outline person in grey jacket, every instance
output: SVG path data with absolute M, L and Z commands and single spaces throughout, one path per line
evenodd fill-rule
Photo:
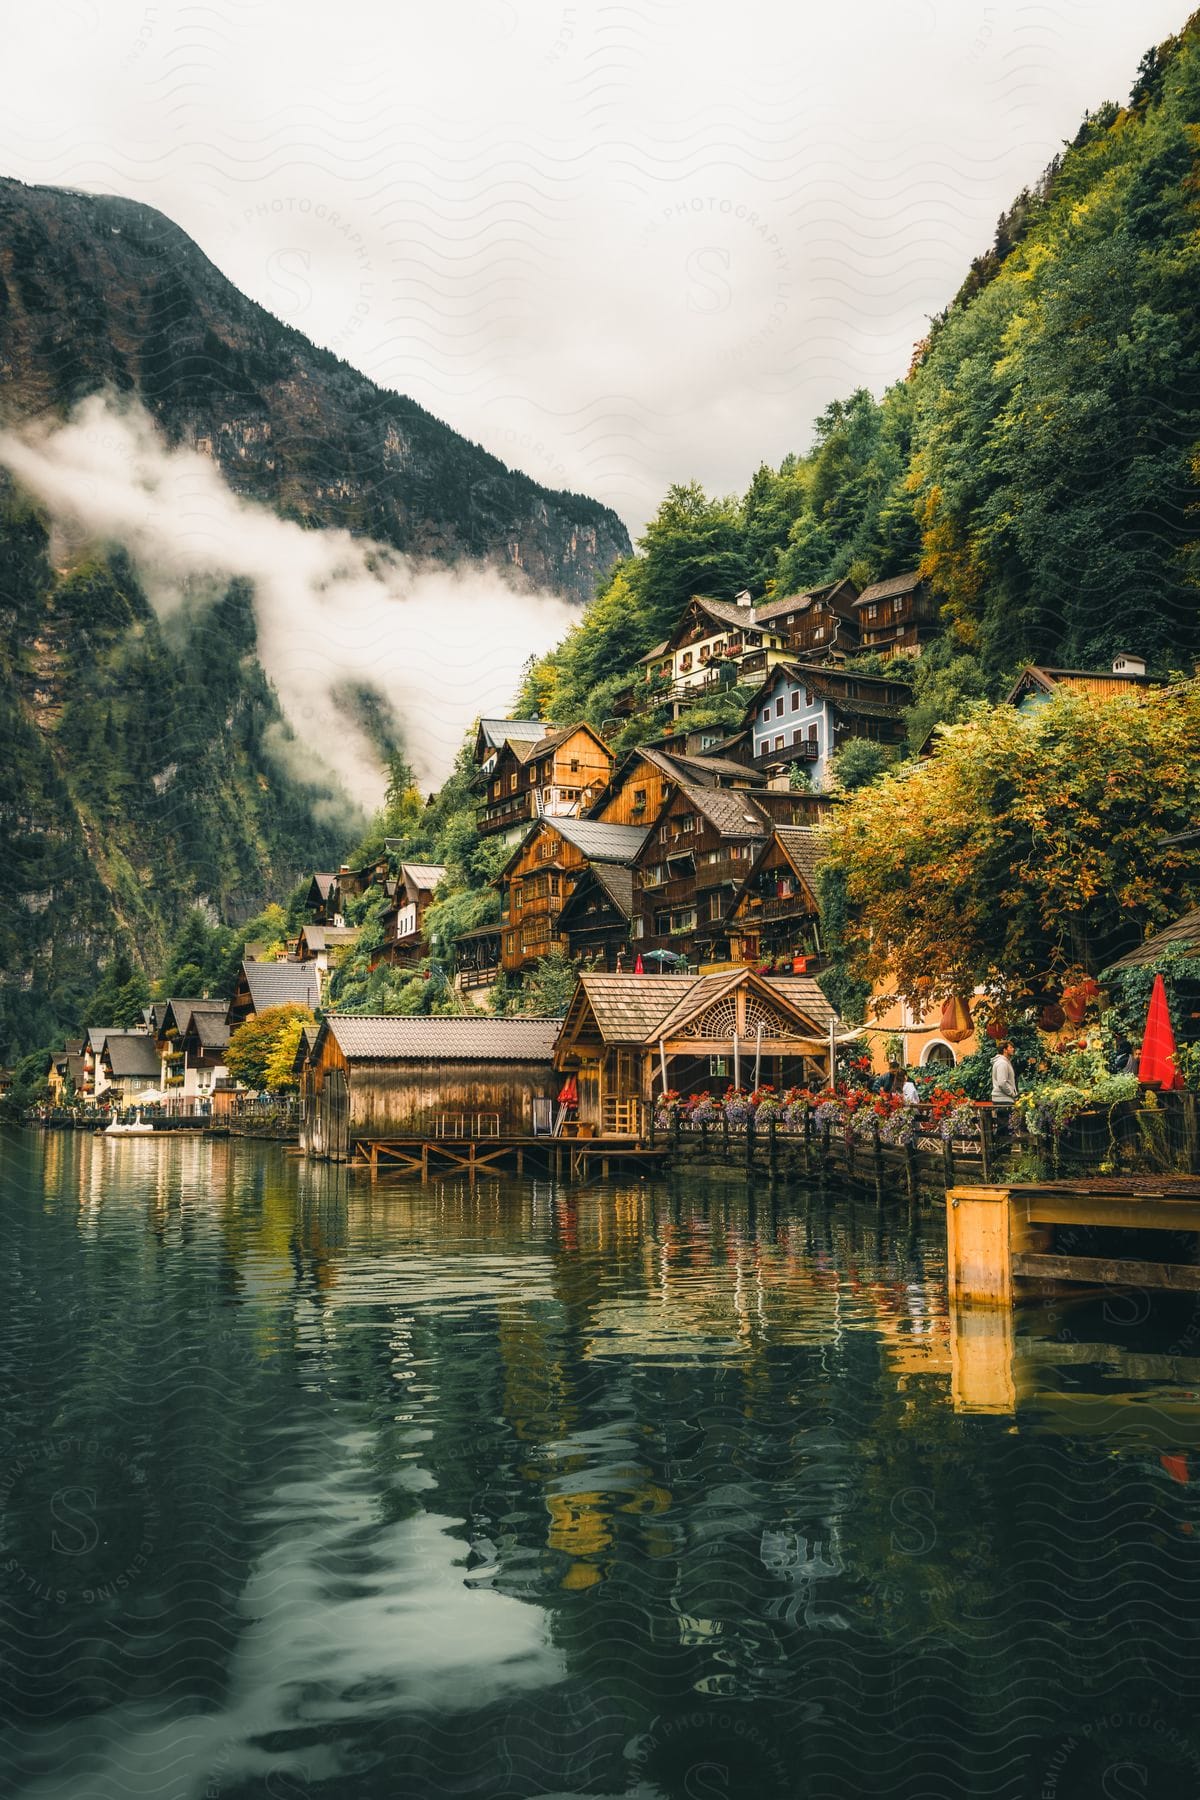
M 991 1101 L 996 1113 L 996 1124 L 1002 1131 L 1008 1128 L 1010 1110 L 1017 1097 L 1018 1089 L 1013 1061 L 1014 1047 L 1011 1043 L 1006 1043 L 993 1060 L 991 1072 Z

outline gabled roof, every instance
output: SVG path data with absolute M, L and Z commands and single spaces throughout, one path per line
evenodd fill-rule
M 541 821 L 542 825 L 554 829 L 592 863 L 606 862 L 633 864 L 649 832 L 642 826 L 612 824 L 589 819 L 562 818 Z
M 105 1037 L 103 1055 L 114 1079 L 158 1076 L 161 1070 L 161 1062 L 153 1039 L 146 1035 L 114 1031 Z
M 827 604 L 837 596 L 841 605 L 850 609 L 860 592 L 849 576 L 839 579 L 785 598 L 764 603 L 756 608 L 756 618 L 760 623 L 770 621 L 789 613 L 799 613 L 821 604 Z M 843 598 L 842 589 L 849 590 Z
M 228 1021 L 224 1014 L 196 1011 L 192 1015 L 183 1032 L 186 1037 L 194 1033 L 204 1051 L 222 1050 L 228 1043 L 231 1033 Z
M 1140 687 L 1164 685 L 1155 678 L 1143 673 L 1117 673 L 1110 669 L 1090 671 L 1028 664 L 1021 671 L 1005 697 L 1005 704 L 1015 705 L 1026 693 L 1039 692 L 1049 696 L 1062 687 L 1104 694 L 1132 690 Z
M 1126 968 L 1151 965 L 1158 961 L 1166 951 L 1200 951 L 1200 908 L 1185 914 L 1171 924 L 1149 938 L 1110 966 L 1106 974 Z
M 738 790 L 690 786 L 679 789 L 689 804 L 705 817 L 721 836 L 738 840 L 768 835 L 770 825 L 755 807 L 749 795 Z
M 520 719 L 486 718 L 479 721 L 476 734 L 476 759 L 481 760 L 485 749 L 499 750 L 505 742 L 522 740 L 533 742 L 553 729 L 553 725 L 539 719 Z
M 433 892 L 445 878 L 447 871 L 446 866 L 412 862 L 401 862 L 400 867 L 401 878 L 409 880 L 418 891 Z
M 591 865 L 583 874 L 566 900 L 558 917 L 556 929 L 564 933 L 575 914 L 584 912 L 589 894 L 597 889 L 616 914 L 628 922 L 633 916 L 633 870 L 631 865 L 599 862 Z
M 153 1041 L 148 1033 L 140 1028 L 87 1027 L 85 1036 L 88 1048 L 94 1053 L 100 1052 L 106 1040 L 134 1036 L 144 1039 L 149 1042 Z
M 318 872 L 313 874 L 310 884 L 309 893 L 315 888 L 319 897 L 322 902 L 328 901 L 331 891 L 336 887 L 337 875 L 331 872 Z
M 637 659 L 637 666 L 653 662 L 662 657 L 669 647 L 669 640 L 662 640 Z
M 337 1015 L 322 1022 L 318 1044 L 331 1035 L 347 1061 L 456 1061 L 550 1062 L 562 1021 L 557 1018 L 497 1017 L 477 1014 L 466 1016 Z
M 310 951 L 317 952 L 355 943 L 360 934 L 361 927 L 351 926 L 305 925 L 301 930 L 299 937 Z
M 837 1016 L 813 980 L 803 977 L 765 978 L 743 967 L 709 975 L 642 975 L 583 973 L 568 1012 L 567 1027 L 576 1019 L 582 1006 L 587 1006 L 605 1043 L 651 1044 L 674 1033 L 726 994 L 743 985 L 777 997 L 825 1034 Z M 797 1020 L 797 1037 L 812 1036 Z
M 181 1035 L 186 1030 L 189 1020 L 194 1014 L 203 1013 L 224 1016 L 229 1004 L 227 999 L 207 999 L 172 998 L 159 1003 L 156 1026 L 159 1036 L 172 1028 Z
M 319 980 L 315 964 L 311 961 L 303 963 L 275 962 L 243 962 L 242 979 L 248 989 L 254 1013 L 259 1013 L 275 1006 L 296 1004 L 315 1009 L 319 1002 Z
M 320 1032 L 320 1025 L 306 1023 L 302 1025 L 293 1060 L 291 1072 L 293 1076 L 299 1076 L 302 1068 L 309 1058 Z
M 749 724 L 754 721 L 766 695 L 780 679 L 788 679 L 810 690 L 824 700 L 829 707 L 846 716 L 898 718 L 906 702 L 870 697 L 872 688 L 876 691 L 891 686 L 908 691 L 903 684 L 892 677 L 861 674 L 857 670 L 833 671 L 824 666 L 789 661 L 778 663 L 770 673 L 759 692 L 749 702 L 744 716 Z M 856 697 L 848 697 L 839 691 L 844 681 L 851 681 L 867 691 Z
M 905 594 L 914 590 L 922 584 L 923 578 L 918 570 L 912 570 L 903 574 L 884 579 L 871 584 L 861 592 L 854 603 L 856 607 Z

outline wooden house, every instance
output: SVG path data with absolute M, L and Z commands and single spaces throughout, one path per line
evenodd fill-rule
M 556 728 L 553 724 L 539 719 L 488 719 L 481 719 L 477 725 L 474 747 L 474 760 L 482 776 L 489 776 L 501 749 L 509 742 L 536 742 L 553 733 Z
M 439 885 L 446 877 L 446 866 L 401 861 L 383 921 L 386 942 L 380 958 L 401 967 L 410 967 L 425 954 L 424 920 Z
M 544 819 L 528 833 L 497 880 L 501 890 L 502 966 L 506 973 L 519 974 L 555 947 L 567 948 L 558 926 L 560 912 L 586 868 L 599 863 L 631 867 L 646 837 L 641 827 L 589 820 Z
M 722 932 L 728 910 L 771 826 L 746 790 L 678 786 L 659 816 L 634 865 L 632 942 L 636 954 L 671 953 L 690 961 L 705 954 Z
M 860 645 L 863 651 L 874 651 L 886 659 L 900 654 L 919 655 L 925 644 L 941 634 L 941 605 L 917 570 L 869 584 L 853 603 L 859 622 Z
M 154 1040 L 147 1033 L 114 1031 L 105 1035 L 99 1059 L 104 1075 L 104 1091 L 114 1104 L 120 1106 L 136 1102 L 140 1096 L 159 1092 L 161 1065 Z
M 569 1007 L 555 1051 L 556 1068 L 577 1081 L 579 1123 L 604 1136 L 645 1133 L 648 1108 L 665 1087 L 685 1095 L 723 1091 L 731 1084 L 748 1088 L 769 1083 L 779 1089 L 823 1082 L 828 1069 L 828 1039 L 835 1015 L 814 981 L 801 977 L 767 979 L 743 967 L 720 974 L 686 975 L 583 974 Z
M 911 702 L 911 691 L 904 683 L 831 666 L 785 663 L 776 669 L 752 701 L 745 718 L 753 734 L 755 767 L 765 773 L 786 775 L 797 763 L 808 775 L 815 789 L 828 789 L 833 779 L 833 756 L 849 738 L 859 737 L 898 747 L 904 740 L 903 708 Z
M 489 988 L 494 985 L 501 971 L 501 923 L 497 920 L 467 930 L 459 934 L 454 949 L 457 987 L 464 992 Z
M 124 1028 L 100 1027 L 88 1027 L 85 1032 L 81 1066 L 84 1084 L 80 1090 L 81 1098 L 91 1100 L 103 1097 L 111 1084 L 111 1079 L 102 1054 L 105 1043 L 110 1039 L 134 1037 L 154 1043 L 153 1032 L 143 1027 Z M 161 1075 L 161 1062 L 156 1048 L 156 1078 Z
M 1079 670 L 1028 664 L 1022 669 L 1005 697 L 1006 703 L 1026 712 L 1033 712 L 1060 691 L 1086 692 L 1101 698 L 1122 697 L 1130 693 L 1166 684 L 1147 674 L 1144 661 L 1130 653 L 1121 653 L 1107 670 Z
M 84 1040 L 66 1040 L 62 1050 L 52 1055 L 47 1073 L 47 1082 L 53 1106 L 61 1106 L 76 1098 L 81 1099 L 85 1098 Z
M 481 835 L 519 831 L 536 819 L 577 817 L 585 813 L 608 781 L 614 758 L 607 746 L 590 726 L 579 723 L 533 742 L 514 740 L 501 747 L 487 781 L 487 799 L 477 812 L 477 827 Z
M 386 1139 L 529 1136 L 534 1132 L 536 1102 L 548 1124 L 556 1086 L 552 1052 L 562 1022 L 556 1019 L 474 1016 L 332 1016 L 323 1021 L 301 1073 L 301 1147 L 310 1155 L 344 1161 L 358 1145 Z
M 313 874 L 305 900 L 305 908 L 314 923 L 339 926 L 343 921 L 340 909 L 337 874 L 332 872 L 319 872 Z
M 217 1072 L 224 1073 L 223 1054 L 214 1057 L 213 1051 L 223 1052 L 229 1037 L 227 1019 L 228 1001 L 224 999 L 171 998 L 152 1006 L 156 1049 L 161 1061 L 160 1084 L 163 1092 L 189 1104 L 210 1090 Z
M 630 949 L 633 912 L 634 871 L 629 865 L 597 862 L 585 868 L 559 914 L 557 928 L 568 952 L 573 958 L 610 971 L 631 967 Z
M 322 993 L 339 956 L 357 941 L 361 928 L 354 926 L 326 926 L 313 924 L 303 927 L 296 942 L 294 961 L 315 964 Z
M 714 755 L 694 755 L 644 745 L 628 754 L 615 770 L 587 816 L 609 823 L 648 826 L 657 819 L 672 793 L 681 785 L 699 785 L 743 789 L 758 789 L 766 787 L 766 774 L 736 760 Z
M 821 957 L 820 914 L 815 877 L 823 854 L 823 840 L 812 826 L 778 826 L 760 849 L 729 911 L 727 934 L 730 961 L 760 966 L 768 963 L 778 969 L 787 968 L 796 973 L 812 973 Z
M 247 1019 L 271 1008 L 284 1005 L 299 1005 L 314 1010 L 320 1005 L 319 975 L 314 962 L 265 962 L 243 961 L 226 1016 L 232 1032 Z
M 732 603 L 694 596 L 688 601 L 668 639 L 641 661 L 643 690 L 654 699 L 667 698 L 678 707 L 695 703 L 708 694 L 742 683 L 762 681 L 775 661 L 787 654 L 784 637 L 769 624 L 759 623 L 748 593 Z
M 791 657 L 806 662 L 839 661 L 858 652 L 860 634 L 859 619 L 855 605 L 860 591 L 852 580 L 844 578 L 804 593 L 760 604 L 756 609 L 756 620 L 771 626 L 782 635 L 786 649 Z

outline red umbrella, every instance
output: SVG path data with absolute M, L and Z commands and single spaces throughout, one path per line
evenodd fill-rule
M 558 1104 L 566 1106 L 574 1106 L 578 1104 L 577 1082 L 574 1075 L 569 1075 L 558 1095 Z
M 637 976 L 645 974 L 643 960 L 640 951 L 635 962 L 634 972 Z
M 1163 977 L 1159 973 L 1155 978 L 1152 990 L 1138 1068 L 1138 1080 L 1168 1090 L 1183 1087 L 1183 1082 L 1175 1063 L 1175 1041 L 1170 1019 Z

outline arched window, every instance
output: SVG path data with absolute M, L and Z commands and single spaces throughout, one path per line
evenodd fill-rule
M 933 1040 L 924 1047 L 921 1056 L 921 1067 L 955 1067 L 957 1059 L 953 1048 L 943 1040 Z

